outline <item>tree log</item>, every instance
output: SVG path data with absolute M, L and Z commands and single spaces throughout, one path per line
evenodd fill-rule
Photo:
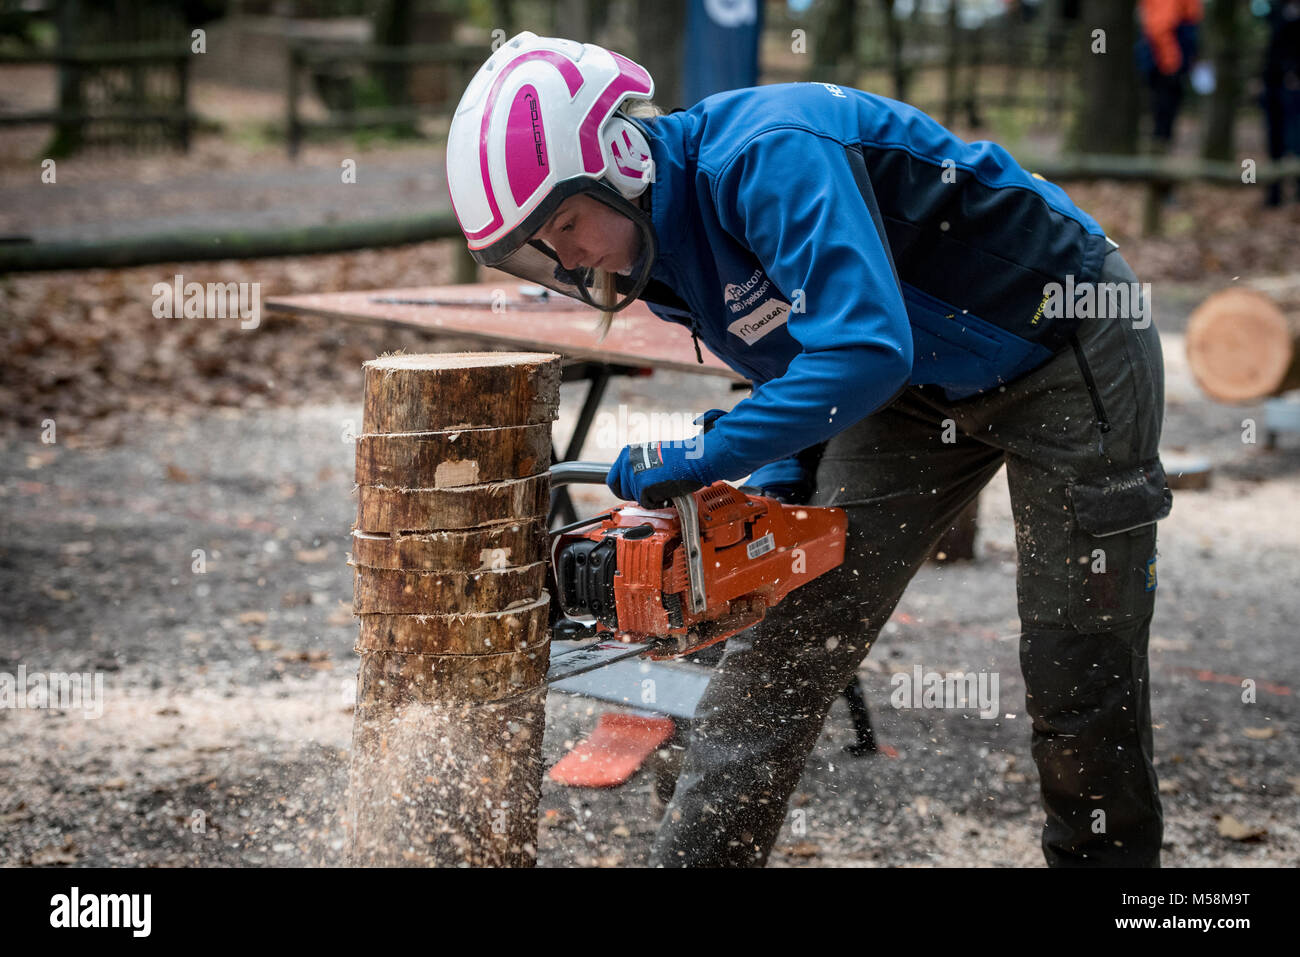
M 484 353 L 386 357 L 365 363 L 364 432 L 357 445 L 358 515 L 353 534 L 354 608 L 361 620 L 349 811 L 349 856 L 353 863 L 500 866 L 530 866 L 535 863 L 549 641 L 549 596 L 546 591 L 546 518 L 549 508 L 550 426 L 559 404 L 560 358 L 547 354 Z
M 364 614 L 360 616 L 361 627 L 355 650 L 362 653 L 377 651 L 432 655 L 475 655 L 527 650 L 549 640 L 549 596 L 545 594 L 536 601 L 499 611 L 454 615 Z
M 1227 403 L 1258 401 L 1300 386 L 1300 323 L 1293 317 L 1288 318 L 1267 295 L 1247 288 L 1233 287 L 1213 294 L 1193 312 L 1187 328 L 1186 346 L 1189 365 L 1200 387 L 1212 398 Z
M 551 438 L 549 423 L 511 428 L 362 435 L 357 437 L 355 479 L 357 485 L 416 486 L 440 488 L 464 486 L 509 479 L 525 478 L 547 470 L 550 466 Z
M 443 489 L 431 488 L 395 488 L 383 486 L 363 486 L 359 487 L 358 529 L 371 533 L 458 529 L 546 515 L 549 508 L 549 473 L 542 473 L 529 478 Z
M 349 857 L 354 864 L 370 866 L 415 866 L 531 867 L 536 863 L 537 811 L 544 769 L 540 754 L 545 718 L 545 694 L 536 693 L 509 701 L 467 705 L 416 696 L 403 703 L 360 697 L 354 725 L 350 818 L 354 825 Z M 363 667 L 361 692 L 366 694 L 374 681 L 387 681 L 389 688 L 406 676 Z
M 354 614 L 463 614 L 484 609 L 506 608 L 518 602 L 536 600 L 545 590 L 547 563 L 537 562 L 530 565 L 511 568 L 476 571 L 431 571 L 375 568 L 354 564 Z
M 364 433 L 425 432 L 475 428 L 493 428 L 548 423 L 557 418 L 561 369 L 558 355 L 546 353 L 451 353 L 385 356 L 365 362 L 365 388 L 363 423 Z
M 530 519 L 456 531 L 424 532 L 402 535 L 375 534 L 354 530 L 352 541 L 352 559 L 356 564 L 379 568 L 418 570 L 476 570 L 522 566 L 549 558 L 545 516 L 537 516 Z

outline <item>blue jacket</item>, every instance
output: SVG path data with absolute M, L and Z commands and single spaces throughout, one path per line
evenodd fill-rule
M 1060 188 L 1023 170 L 1005 150 L 990 141 L 963 142 L 919 110 L 897 101 L 830 84 L 797 82 L 718 93 L 685 110 L 645 122 L 656 170 L 649 203 L 660 250 L 643 298 L 658 317 L 688 325 L 716 355 L 755 384 L 752 394 L 715 422 L 704 444 L 703 471 L 711 481 L 742 478 L 759 466 L 787 458 L 844 430 L 890 402 L 908 384 L 936 384 L 953 400 L 991 389 L 1040 365 L 1067 342 L 1077 321 L 1044 316 L 1048 282 L 1094 282 L 1110 245 L 1098 223 L 1074 205 Z

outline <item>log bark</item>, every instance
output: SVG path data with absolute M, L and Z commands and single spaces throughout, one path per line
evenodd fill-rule
M 529 478 L 442 489 L 434 488 L 395 488 L 383 486 L 363 486 L 359 487 L 358 529 L 370 533 L 460 529 L 546 515 L 549 508 L 549 473 L 543 473 Z
M 1247 288 L 1228 288 L 1212 295 L 1193 312 L 1187 328 L 1186 346 L 1189 365 L 1200 387 L 1212 398 L 1227 403 L 1258 401 L 1300 386 L 1300 319 L 1286 316 L 1267 295 Z
M 528 519 L 457 531 L 420 532 L 404 535 L 392 535 L 353 531 L 351 559 L 357 564 L 378 568 L 418 570 L 476 570 L 522 566 L 548 559 L 548 540 L 544 515 Z
M 354 564 L 354 614 L 465 614 L 485 608 L 506 608 L 518 602 L 535 600 L 543 593 L 546 579 L 546 562 L 537 562 L 526 566 L 478 571 L 431 571 L 375 568 Z
M 500 480 L 525 478 L 547 470 L 550 466 L 551 440 L 549 423 L 522 427 L 386 434 L 365 434 L 357 437 L 355 479 L 358 485 L 427 485 L 437 488 L 465 486 Z
M 483 353 L 385 357 L 365 364 L 365 427 L 357 447 L 358 515 L 353 534 L 354 610 L 360 618 L 359 663 L 348 812 L 350 861 L 361 865 L 530 866 L 535 863 L 549 645 L 549 597 L 545 588 L 551 422 L 559 406 L 560 357 L 548 354 Z
M 376 651 L 432 655 L 475 655 L 527 650 L 549 640 L 548 624 L 549 596 L 544 595 L 535 601 L 499 611 L 454 615 L 432 614 L 424 615 L 364 614 L 360 616 L 361 627 L 355 650 L 362 653 Z
M 424 432 L 476 428 L 493 428 L 548 423 L 558 417 L 560 364 L 553 353 L 495 353 L 453 353 L 387 356 L 362 363 L 365 370 L 365 394 L 363 412 L 364 433 Z

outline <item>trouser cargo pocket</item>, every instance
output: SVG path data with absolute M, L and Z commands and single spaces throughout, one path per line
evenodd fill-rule
M 1156 522 L 1168 515 L 1173 501 L 1159 457 L 1125 471 L 1072 482 L 1066 488 L 1073 512 L 1069 582 L 1069 615 L 1072 625 L 1083 633 L 1103 632 L 1152 613 L 1156 580 L 1155 560 Z

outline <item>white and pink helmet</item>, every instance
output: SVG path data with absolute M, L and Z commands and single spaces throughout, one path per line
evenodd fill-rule
M 655 178 L 647 134 L 638 122 L 617 110 L 627 97 L 652 98 L 654 83 L 648 71 L 627 58 L 596 45 L 543 37 L 524 31 L 499 47 L 473 77 L 455 110 L 448 135 L 446 169 L 453 208 L 475 260 L 595 305 L 589 293 L 593 277 L 589 269 L 565 270 L 549 246 L 531 237 L 568 197 L 583 192 L 623 213 L 639 225 L 643 246 L 635 276 L 617 276 L 618 310 L 634 300 L 647 282 L 657 246 L 650 218 L 633 202 Z

